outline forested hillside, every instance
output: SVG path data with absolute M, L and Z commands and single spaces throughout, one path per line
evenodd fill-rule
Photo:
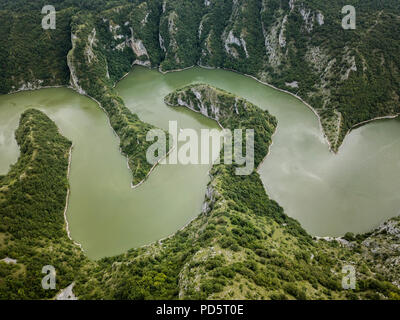
M 42 1 L 4 1 L 0 2 L 0 64 L 2 68 L 0 92 L 4 92 L 49 85 L 65 85 L 68 81 L 67 55 L 72 46 L 71 29 L 76 23 L 96 31 L 93 47 L 103 55 L 91 72 L 102 69 L 102 83 L 110 79 L 113 84 L 129 70 L 132 63 L 161 68 L 165 71 L 198 65 L 231 69 L 254 76 L 259 79 L 300 96 L 314 108 L 320 117 L 325 132 L 333 150 L 337 151 L 348 131 L 356 125 L 377 117 L 394 116 L 400 112 L 399 99 L 400 78 L 399 73 L 399 61 L 400 37 L 398 32 L 392 32 L 400 29 L 400 8 L 398 0 L 370 1 L 352 1 L 357 13 L 356 30 L 344 30 L 341 25 L 342 16 L 341 9 L 348 3 L 343 0 L 327 1 L 307 0 L 214 0 L 210 1 L 196 0 L 151 0 L 87 1 L 67 0 L 54 2 L 58 13 L 56 30 L 43 31 L 40 26 Z M 87 61 L 82 60 L 82 68 L 89 68 Z M 87 33 L 80 41 L 88 42 Z M 73 86 L 80 88 L 74 81 Z
M 0 11 L 0 93 L 28 89 L 32 89 L 47 86 L 67 85 L 69 82 L 69 70 L 67 64 L 67 53 L 71 49 L 70 34 L 70 30 L 71 16 L 77 11 L 74 9 L 66 9 L 58 13 L 57 30 L 43 30 L 41 24 L 41 16 L 40 11 L 26 11 L 19 13 L 15 13 L 8 11 Z
M 217 121 L 224 128 L 243 129 L 243 137 L 245 129 L 250 129 L 254 130 L 254 161 L 257 166 L 262 162 L 268 152 L 271 137 L 274 132 L 277 125 L 277 120 L 266 111 L 262 110 L 250 102 L 236 96 L 221 89 L 214 88 L 205 84 L 194 84 L 183 88 L 172 93 L 165 97 L 165 103 L 170 106 L 179 106 L 188 107 L 192 110 L 200 113 L 209 118 Z M 224 152 L 221 150 L 221 159 L 224 159 Z M 243 150 L 246 150 L 246 145 L 243 141 Z M 247 154 L 252 157 L 250 150 Z

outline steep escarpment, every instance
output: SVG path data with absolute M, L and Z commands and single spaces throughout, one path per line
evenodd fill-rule
M 389 28 L 394 26 L 399 27 L 399 10 L 394 1 L 385 1 L 377 5 L 370 2 L 361 2 L 354 4 L 358 13 L 357 30 L 344 30 L 341 26 L 341 9 L 343 5 L 338 1 L 331 2 L 309 1 L 278 1 L 270 0 L 254 1 L 212 2 L 202 21 L 200 28 L 201 65 L 212 67 L 223 67 L 249 74 L 264 82 L 269 83 L 299 96 L 311 105 L 320 117 L 321 123 L 333 150 L 337 151 L 348 131 L 358 123 L 382 116 L 390 116 L 398 114 L 400 110 L 398 95 L 399 81 L 399 60 L 395 53 L 399 44 L 399 37 L 389 32 Z M 396 44 L 388 49 L 387 43 Z
M 167 71 L 189 67 L 196 65 L 199 59 L 198 40 L 198 32 L 205 2 L 201 0 L 187 1 L 175 0 L 169 1 L 162 1 L 162 8 L 160 14 L 159 39 L 161 47 L 165 56 L 164 60 L 161 64 L 161 71 Z

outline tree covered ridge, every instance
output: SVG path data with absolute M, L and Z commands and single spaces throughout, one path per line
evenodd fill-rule
M 0 261 L 0 299 L 41 299 L 52 298 L 56 291 L 42 289 L 41 280 L 44 276 L 41 269 L 46 265 L 51 265 L 56 268 L 57 276 L 56 280 L 57 290 L 64 288 L 74 281 L 78 276 L 80 268 L 91 264 L 78 247 L 69 240 L 65 227 L 64 214 L 68 186 L 67 175 L 69 153 L 71 146 L 71 142 L 62 136 L 54 123 L 44 114 L 38 110 L 30 109 L 22 114 L 19 126 L 16 132 L 16 137 L 21 153 L 17 162 L 11 166 L 9 173 L 0 179 L 0 258 L 9 257 L 17 260 L 17 264 L 7 264 Z
M 120 139 L 120 147 L 123 154 L 127 156 L 129 166 L 133 175 L 132 185 L 136 186 L 146 179 L 153 166 L 146 160 L 146 151 L 152 143 L 145 140 L 147 133 L 156 127 L 141 121 L 138 116 L 129 110 L 113 88 L 115 84 L 124 74 L 128 72 L 135 56 L 133 52 L 129 50 L 127 46 L 122 47 L 121 50 L 115 50 L 115 42 L 110 40 L 109 30 L 113 30 L 111 26 L 106 29 L 104 25 L 98 26 L 91 14 L 79 14 L 72 18 L 71 28 L 72 48 L 68 54 L 68 62 L 71 72 L 71 85 L 79 92 L 95 98 L 107 114 L 113 129 Z M 167 136 L 167 143 L 170 137 Z

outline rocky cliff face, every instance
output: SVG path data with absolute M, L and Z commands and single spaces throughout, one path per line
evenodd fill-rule
M 399 288 L 400 288 L 400 217 L 396 217 L 383 223 L 375 230 L 366 237 L 361 243 L 360 247 L 362 248 L 361 253 L 364 259 L 374 263 L 375 272 L 388 275 L 391 282 Z
M 205 84 L 194 84 L 175 91 L 164 98 L 166 104 L 172 106 L 184 106 L 207 117 L 217 121 L 222 128 L 227 129 L 241 129 L 244 131 L 248 129 L 254 130 L 255 149 L 257 150 L 254 157 L 254 166 L 257 167 L 268 153 L 268 147 L 271 142 L 270 138 L 275 130 L 277 123 L 276 118 L 248 101 L 225 91 Z M 243 148 L 246 144 L 243 140 Z
M 199 112 L 205 116 L 219 122 L 231 117 L 237 110 L 237 100 L 240 99 L 222 90 L 214 88 L 205 84 L 197 84 L 191 86 L 185 87 L 167 96 L 165 99 L 166 105 L 177 106 L 184 106 L 196 112 Z M 246 101 L 242 100 L 240 101 L 246 106 Z M 225 102 L 223 98 L 227 98 Z

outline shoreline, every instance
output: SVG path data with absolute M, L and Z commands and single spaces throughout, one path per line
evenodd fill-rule
M 366 124 L 368 124 L 375 121 L 384 120 L 396 119 L 397 118 L 400 116 L 400 113 L 398 113 L 394 115 L 382 116 L 376 117 L 356 124 L 351 127 L 347 132 L 345 137 L 354 129 L 360 128 L 361 127 Z
M 206 66 L 198 65 L 198 67 L 203 68 L 209 70 L 223 70 L 233 72 L 251 78 L 256 81 L 264 85 L 279 91 L 290 95 L 299 100 L 304 104 L 317 116 L 321 132 L 322 132 L 324 139 L 328 145 L 331 152 L 338 155 L 341 146 L 346 137 L 354 130 L 366 124 L 370 123 L 374 121 L 388 119 L 394 119 L 399 117 L 400 113 L 395 114 L 397 115 L 380 116 L 367 120 L 355 124 L 349 129 L 348 129 L 343 139 L 342 143 L 337 151 L 334 151 L 330 142 L 323 128 L 320 115 L 317 112 L 309 103 L 304 100 L 299 96 L 287 90 L 279 88 L 273 85 L 263 81 L 259 79 L 252 75 L 242 73 L 232 69 L 222 68 L 218 68 Z
M 10 95 L 23 92 L 30 91 L 34 91 L 44 89 L 61 88 L 67 88 L 74 89 L 69 85 L 56 85 L 52 86 L 41 86 L 32 88 L 28 88 L 20 89 L 13 91 L 11 91 L 5 94 L 6 95 Z
M 134 186 L 132 181 L 131 184 L 131 189 L 135 189 L 141 186 L 148 178 L 153 171 L 159 164 L 162 160 L 166 159 L 171 152 L 172 152 L 174 148 L 173 148 L 168 151 L 168 153 L 153 166 L 144 179 Z M 107 118 L 108 123 L 114 135 L 118 138 L 119 144 L 120 145 L 121 144 L 121 140 L 117 133 L 115 131 L 111 124 L 110 119 L 107 112 L 102 106 L 100 102 L 94 98 L 86 94 L 83 94 L 87 97 L 95 101 L 105 114 Z M 122 151 L 121 147 L 119 147 L 119 151 L 122 156 L 126 158 L 127 162 L 127 167 L 133 177 L 133 171 L 130 166 L 129 163 L 129 157 Z M 128 73 L 123 77 L 125 77 L 130 73 Z M 73 87 L 72 89 L 76 92 L 77 92 Z
M 69 223 L 67 217 L 67 213 L 69 206 L 70 191 L 69 180 L 71 168 L 72 160 L 72 154 L 73 146 L 72 144 L 69 150 L 69 156 L 68 165 L 67 176 L 68 186 L 66 199 L 66 203 L 64 211 L 64 214 L 65 226 L 68 238 L 77 246 L 81 249 L 82 252 L 84 252 L 84 250 L 81 244 L 77 242 L 72 239 L 71 234 L 69 227 Z
M 268 156 L 270 155 L 272 147 L 273 147 L 274 143 L 273 139 L 276 134 L 277 134 L 278 130 L 279 122 L 276 126 L 274 133 L 271 136 L 271 144 L 269 146 L 267 155 L 266 155 L 255 170 L 258 173 L 259 170 L 263 164 L 267 159 Z
M 321 131 L 324 139 L 328 145 L 331 152 L 336 154 L 339 151 L 335 152 L 332 148 L 332 146 L 323 128 L 320 115 L 317 112 L 313 107 L 299 96 L 287 90 L 279 88 L 269 83 L 263 81 L 255 77 L 255 76 L 240 72 L 233 69 L 226 68 L 216 67 L 205 66 L 200 64 L 197 64 L 189 67 L 167 71 L 163 71 L 159 68 L 159 72 L 164 75 L 168 73 L 184 71 L 198 67 L 202 69 L 211 70 L 222 70 L 231 72 L 251 78 L 259 83 L 279 91 L 290 95 L 299 100 L 309 108 L 316 116 L 318 120 Z
M 328 146 L 330 151 L 335 154 L 339 154 L 340 148 L 336 151 L 332 149 L 332 145 L 327 136 L 323 128 L 321 118 L 316 109 L 312 107 L 309 103 L 299 96 L 287 90 L 279 88 L 269 83 L 263 81 L 252 75 L 246 74 L 233 69 L 226 68 L 206 66 L 199 64 L 188 67 L 179 69 L 177 69 L 166 71 L 162 71 L 158 67 L 160 73 L 164 75 L 173 72 L 178 72 L 187 70 L 192 69 L 198 67 L 202 69 L 209 70 L 222 70 L 232 72 L 253 79 L 261 84 L 269 87 L 276 90 L 290 95 L 298 100 L 308 107 L 315 115 L 317 117 L 320 129 L 324 139 Z M 374 121 L 388 119 L 394 119 L 400 116 L 400 112 L 395 115 L 380 116 L 354 124 L 346 133 L 343 141 L 353 130 L 358 128 L 366 124 L 370 123 Z M 192 110 L 196 112 L 198 111 Z M 273 141 L 271 145 L 272 147 Z
M 177 69 L 175 69 L 164 71 L 161 70 L 161 66 L 158 67 L 158 71 L 162 74 L 165 75 L 169 73 L 172 73 L 179 72 L 191 69 L 196 67 L 196 65 L 193 65 L 188 67 Z
M 264 85 L 279 91 L 290 95 L 297 99 L 309 108 L 316 116 L 317 117 L 321 133 L 322 133 L 323 137 L 326 142 L 328 146 L 330 151 L 335 154 L 339 153 L 338 152 L 338 151 L 333 150 L 332 145 L 328 138 L 327 134 L 326 134 L 324 129 L 323 129 L 321 117 L 313 107 L 299 96 L 289 91 L 276 87 L 273 85 L 262 81 L 254 76 L 246 74 L 242 74 L 244 75 L 251 78 L 256 81 Z
M 158 166 L 164 159 L 165 161 L 174 149 L 175 151 L 176 146 L 173 146 L 168 152 L 165 156 L 158 160 L 153 166 L 146 176 L 142 181 L 135 185 L 134 186 L 132 182 L 131 185 L 131 189 L 136 189 L 140 187 L 143 183 L 145 183 L 151 174 Z M 129 159 L 128 162 L 128 167 L 130 170 L 129 163 Z

